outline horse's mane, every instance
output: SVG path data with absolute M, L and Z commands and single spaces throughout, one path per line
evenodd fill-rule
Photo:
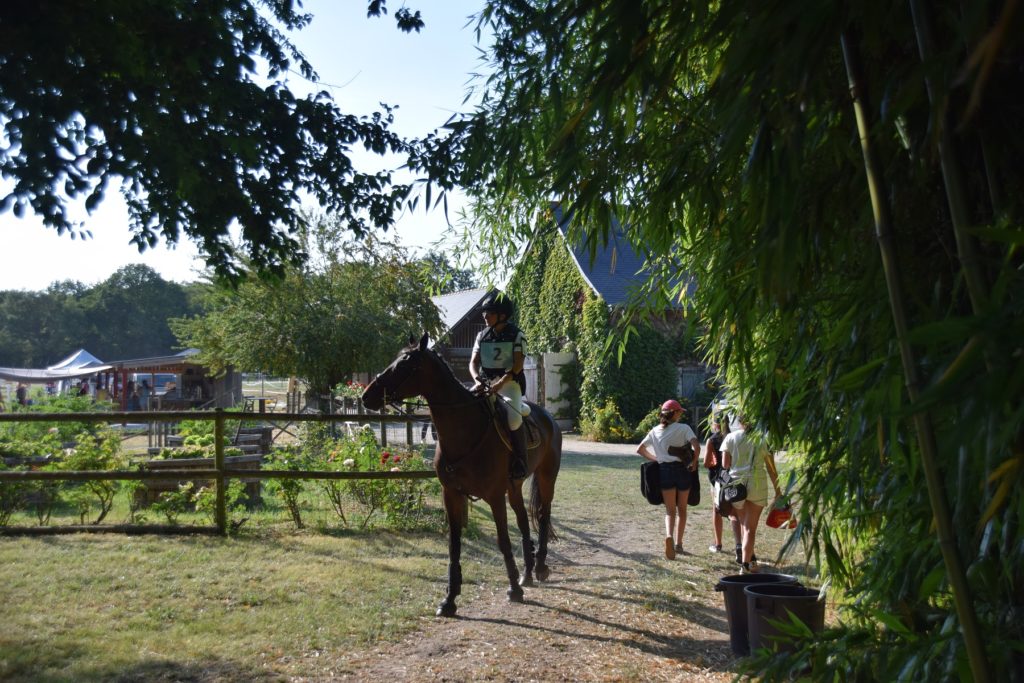
M 455 385 L 464 393 L 472 396 L 472 393 L 455 374 L 454 370 L 448 362 L 438 353 L 433 348 L 429 348 L 424 351 L 437 362 L 446 372 L 449 380 Z M 409 352 L 415 352 L 420 350 L 418 342 L 411 345 L 405 350 Z

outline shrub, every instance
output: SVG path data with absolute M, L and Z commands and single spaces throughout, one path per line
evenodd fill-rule
M 39 480 L 26 482 L 26 501 L 29 508 L 35 515 L 40 526 L 48 524 L 53 510 L 61 498 L 65 483 L 60 481 Z M 61 467 L 55 463 L 49 463 L 37 469 L 44 471 L 57 471 Z
M 216 519 L 216 488 L 212 486 L 204 486 L 195 491 L 192 501 L 197 512 L 204 513 L 212 524 Z M 245 486 L 241 481 L 231 479 L 226 488 L 225 495 L 226 510 L 230 519 L 231 513 L 243 509 L 247 501 Z
M 299 499 L 305 487 L 303 481 L 298 479 L 275 479 L 267 481 L 267 488 L 269 492 L 279 497 L 285 505 L 297 528 L 304 528 L 299 505 Z M 267 457 L 266 462 L 271 469 L 298 471 L 308 469 L 306 460 L 298 446 L 290 445 L 275 447 Z
M 638 424 L 633 436 L 633 440 L 638 442 L 642 440 L 650 430 L 654 428 L 660 422 L 660 409 L 656 407 L 649 412 Z
M 194 483 L 190 482 L 180 484 L 177 491 L 170 491 L 162 492 L 150 507 L 152 511 L 164 515 L 169 525 L 176 525 L 180 515 L 188 511 L 192 507 Z
M 581 419 L 581 433 L 585 438 L 596 441 L 614 443 L 624 443 L 632 441 L 634 437 L 634 431 L 624 420 L 614 400 L 608 399 L 603 406 L 594 410 L 592 416 L 586 416 Z
M 122 469 L 126 464 L 120 450 L 120 436 L 108 428 L 102 428 L 94 434 L 83 432 L 78 435 L 75 448 L 67 450 L 67 455 L 61 464 L 62 469 L 70 471 L 89 471 Z M 111 509 L 118 486 L 117 481 L 95 480 L 86 482 L 71 489 L 71 501 L 75 506 L 83 523 L 90 509 L 90 500 L 94 497 L 98 502 L 101 509 L 93 524 L 101 523 Z
M 14 481 L 0 481 L 0 526 L 7 526 L 12 515 L 16 511 L 21 508 L 24 503 L 27 491 L 27 487 L 26 483 Z M 0 460 L 0 471 L 10 470 L 1 458 Z M 25 469 L 23 468 L 13 468 L 16 469 Z
M 43 441 L 51 434 L 58 444 L 72 442 L 80 433 L 96 434 L 104 428 L 101 424 L 95 423 L 69 422 L 54 423 L 44 422 L 11 422 L 0 424 L 0 443 L 27 444 L 30 450 L 35 443 Z M 55 395 L 43 397 L 32 405 L 20 408 L 21 411 L 37 413 L 110 412 L 112 405 L 108 402 L 95 402 L 88 396 Z M 11 453 L 18 455 L 38 455 L 31 450 Z
M 440 515 L 435 520 L 427 512 L 425 501 L 427 493 L 438 488 L 436 481 L 408 479 L 344 479 L 344 480 L 319 480 L 316 485 L 324 492 L 343 524 L 349 524 L 344 511 L 344 501 L 346 493 L 363 508 L 364 515 L 360 528 L 365 528 L 376 513 L 381 513 L 386 526 L 396 529 L 420 528 L 441 523 Z M 374 472 L 423 470 L 426 466 L 422 454 L 418 450 L 406 451 L 382 450 L 371 428 L 364 427 L 353 435 L 340 438 L 331 438 L 324 429 L 308 431 L 303 444 L 310 468 L 330 471 Z

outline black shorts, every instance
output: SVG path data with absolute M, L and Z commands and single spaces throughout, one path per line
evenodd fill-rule
M 659 462 L 659 477 L 662 490 L 670 489 L 683 490 L 688 490 L 691 483 L 691 474 L 682 462 Z

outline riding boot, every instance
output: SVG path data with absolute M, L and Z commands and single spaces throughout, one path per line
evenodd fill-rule
M 512 457 L 510 467 L 510 475 L 513 480 L 523 479 L 528 476 L 527 455 L 526 432 L 525 425 L 519 428 L 510 432 L 510 438 L 512 446 Z

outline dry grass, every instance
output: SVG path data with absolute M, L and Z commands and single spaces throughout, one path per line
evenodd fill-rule
M 735 571 L 727 558 L 707 554 L 711 522 L 707 502 L 691 515 L 686 547 L 693 553 L 668 562 L 661 555 L 660 510 L 644 502 L 638 490 L 638 457 L 566 455 L 554 508 L 556 527 L 562 540 L 551 547 L 552 581 L 527 592 L 527 605 L 506 604 L 504 568 L 496 550 L 488 514 L 478 502 L 472 513 L 480 531 L 464 543 L 464 585 L 458 620 L 440 620 L 432 614 L 444 591 L 448 539 L 441 533 L 392 534 L 325 530 L 301 532 L 271 521 L 247 527 L 235 538 L 98 537 L 0 538 L 0 580 L 6 598 L 0 605 L 0 678 L 7 680 L 296 680 L 392 678 L 407 680 L 729 680 L 735 673 L 720 595 L 712 590 L 719 577 Z M 765 530 L 758 551 L 765 558 L 782 542 L 783 532 Z

